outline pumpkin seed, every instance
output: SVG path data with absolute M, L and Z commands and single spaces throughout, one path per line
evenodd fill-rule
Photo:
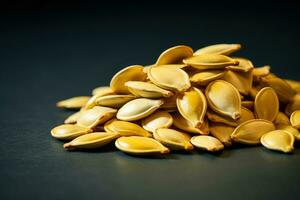
M 285 109 L 285 114 L 289 116 L 295 111 L 298 110 L 300 110 L 300 94 L 296 94 L 290 101 L 287 105 Z
M 232 144 L 231 135 L 233 132 L 235 128 L 231 126 L 226 125 L 221 123 L 211 123 L 210 126 L 210 131 L 211 135 L 218 139 L 226 146 L 231 146 Z
M 206 135 L 209 134 L 209 129 L 204 129 L 206 126 L 203 125 L 206 123 L 208 124 L 207 120 L 204 120 L 204 122 L 201 126 L 200 128 L 195 128 L 191 122 L 187 120 L 183 117 L 182 116 L 179 112 L 174 112 L 176 113 L 172 114 L 173 120 L 173 125 L 177 128 L 190 133 L 198 134 L 202 134 Z
M 78 97 L 74 97 L 57 102 L 56 106 L 60 108 L 71 109 L 79 109 L 85 105 L 88 101 L 90 98 L 90 96 L 76 96 Z
M 194 55 L 209 54 L 227 55 L 228 55 L 234 52 L 239 50 L 241 47 L 241 45 L 239 44 L 214 44 L 216 45 L 211 45 L 197 50 L 194 54 Z
M 151 98 L 156 98 L 169 97 L 173 95 L 173 93 L 167 90 L 161 88 L 153 84 L 148 82 L 134 81 L 129 81 L 124 84 L 128 87 L 128 89 L 129 91 L 136 96 L 140 97 Z
M 92 94 L 93 96 L 96 95 L 100 97 L 101 96 L 110 95 L 114 93 L 112 89 L 108 86 L 101 86 L 99 87 L 98 87 L 94 89 L 93 88 Z
M 103 106 L 111 107 L 114 108 L 118 108 L 122 106 L 129 101 L 130 101 L 136 98 L 135 96 L 131 95 L 105 95 L 107 96 L 103 96 L 96 99 L 96 105 Z
M 56 127 L 51 130 L 51 135 L 55 138 L 62 140 L 71 140 L 81 135 L 83 135 L 92 132 L 92 129 L 83 127 L 77 125 L 71 124 L 64 124 Z
M 300 141 L 300 134 L 298 130 L 290 125 L 280 125 L 276 126 L 277 129 L 282 130 L 283 130 L 290 133 L 294 136 L 297 141 Z
M 290 117 L 290 121 L 291 125 L 295 128 L 300 129 L 300 110 L 297 110 L 293 112 Z
M 254 102 L 250 100 L 245 100 L 241 102 L 241 105 L 246 108 L 250 110 L 254 110 Z
M 233 85 L 225 81 L 221 80 L 217 80 L 215 81 L 210 83 L 207 87 L 205 91 L 206 97 L 207 97 L 208 105 L 216 112 L 222 115 L 228 116 L 235 120 L 239 118 L 241 115 L 241 98 L 238 91 L 237 90 Z
M 153 135 L 149 133 L 149 132 L 145 130 L 140 126 L 134 123 L 125 121 L 121 121 L 116 119 L 113 119 L 105 123 L 104 128 L 105 131 L 119 134 L 121 136 L 137 136 L 150 137 Z
M 117 111 L 117 110 L 111 108 L 99 106 L 96 106 L 89 110 L 83 111 L 81 115 L 78 119 L 77 121 L 77 125 L 89 128 L 91 128 L 95 127 L 100 124 L 103 123 L 113 117 L 114 117 Z
M 160 66 L 161 67 L 151 67 L 148 72 L 148 76 L 151 81 L 156 85 L 164 89 L 165 89 L 177 92 L 182 92 L 186 90 L 191 86 L 188 74 L 184 71 L 178 68 L 172 68 Z
M 237 65 L 232 65 L 234 66 L 231 65 L 226 67 L 226 69 L 233 71 L 240 72 L 247 72 L 253 69 L 254 68 L 253 63 L 249 60 L 245 58 L 235 57 L 233 57 L 233 59 L 238 61 L 240 63 Z
M 200 128 L 202 123 L 203 123 L 207 107 L 207 103 L 204 94 L 198 89 L 194 87 L 192 87 L 187 91 L 183 93 L 183 95 L 178 97 L 177 100 L 177 107 L 181 115 L 186 119 L 192 123 L 194 127 L 199 128 Z
M 156 100 L 143 98 L 139 98 L 128 102 L 119 109 L 117 113 L 117 118 L 120 120 L 128 121 L 132 121 L 144 118 L 148 116 L 154 112 L 156 110 L 163 104 L 163 100 Z
M 232 65 L 237 65 L 238 63 L 239 62 L 229 57 L 223 55 L 211 54 L 202 54 L 200 55 L 199 55 L 184 59 L 183 62 L 188 65 L 198 69 L 201 70 L 219 69 L 223 69 L 227 66 Z
M 274 121 L 274 124 L 277 125 L 290 125 L 290 121 L 288 117 L 283 113 L 279 111 Z
M 300 82 L 298 81 L 287 79 L 284 80 L 292 87 L 292 88 L 296 93 L 300 93 Z
M 211 136 L 201 135 L 199 136 L 193 136 L 191 139 L 191 143 L 198 148 L 208 151 L 212 152 L 216 152 L 224 149 L 224 145 L 217 139 Z
M 290 133 L 286 131 L 282 130 L 275 130 L 264 134 L 261 138 L 261 144 L 265 147 L 271 150 L 281 151 L 285 153 L 288 153 L 293 151 L 294 147 L 293 148 L 294 142 L 294 136 Z
M 177 110 L 177 105 L 176 103 L 178 95 L 173 95 L 173 96 L 166 98 L 164 98 L 164 102 L 161 106 L 160 108 L 167 110 Z
M 195 74 L 190 77 L 190 81 L 195 84 L 203 86 L 207 85 L 209 83 L 214 80 L 219 79 L 224 76 L 225 72 L 224 70 L 208 70 L 210 71 L 206 71 L 200 72 Z
M 275 130 L 275 127 L 272 122 L 262 119 L 253 119 L 245 122 L 244 122 L 237 127 L 236 127 L 234 131 L 231 135 L 231 139 L 236 142 L 245 144 L 254 145 L 259 144 L 261 136 L 268 132 Z
M 191 150 L 193 149 L 193 145 L 190 142 L 190 137 L 188 134 L 172 129 L 164 128 L 160 128 L 155 130 L 153 135 L 155 139 L 162 143 L 164 145 L 168 147 L 173 150 Z
M 115 145 L 118 149 L 124 152 L 129 154 L 142 155 L 163 154 L 165 154 L 170 152 L 170 150 L 159 142 L 154 139 L 145 137 L 135 136 L 131 136 L 127 137 L 121 137 L 116 140 Z
M 171 115 L 167 112 L 163 111 L 157 111 L 142 120 L 142 125 L 144 129 L 148 131 L 153 133 L 156 129 L 161 128 L 169 128 L 173 123 L 173 119 Z
M 228 70 L 222 78 L 224 80 L 232 84 L 240 93 L 244 95 L 248 95 L 252 87 L 252 83 L 253 79 L 252 72 L 251 70 L 247 72 L 237 72 Z
M 156 62 L 156 65 L 175 64 L 179 64 L 183 62 L 181 61 L 185 58 L 191 57 L 193 54 L 193 52 L 192 48 L 189 47 L 184 45 L 178 45 L 180 46 L 175 46 L 168 49 L 163 52 L 159 57 Z
M 254 104 L 254 110 L 257 117 L 257 118 L 264 119 L 271 121 L 274 121 L 276 118 L 279 111 L 279 101 L 276 92 L 270 87 L 266 87 L 262 89 L 261 89 L 256 96 Z
M 79 112 L 74 113 L 66 118 L 64 122 L 66 124 L 75 124 L 80 116 L 82 112 L 81 111 L 77 111 Z
M 114 133 L 98 132 L 93 132 L 95 133 L 91 133 L 84 135 L 80 136 L 69 142 L 65 144 L 64 143 L 64 148 L 68 150 L 81 149 L 94 149 L 102 147 L 111 142 L 118 137 L 119 137 L 119 135 Z
M 270 74 L 270 66 L 266 65 L 267 66 L 258 67 L 253 69 L 253 76 L 255 81 L 258 81 L 259 78 L 262 77 L 266 76 Z
M 133 65 L 125 68 L 116 73 L 111 80 L 110 85 L 110 86 L 113 91 L 113 92 L 121 94 L 130 94 L 130 93 L 125 85 L 126 82 L 131 81 L 145 81 L 147 76 L 146 73 L 143 72 L 143 66 L 137 65 Z

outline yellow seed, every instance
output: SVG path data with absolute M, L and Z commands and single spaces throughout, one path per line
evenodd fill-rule
M 92 95 L 95 96 L 93 95 L 101 96 L 110 95 L 114 93 L 112 89 L 108 86 L 102 86 L 98 87 L 94 89 L 93 88 Z
M 182 69 L 188 66 L 185 64 L 164 64 L 162 65 L 154 65 L 154 67 L 160 67 L 163 66 L 161 67 L 174 68 Z
M 162 143 L 164 145 L 168 147 L 173 150 L 191 150 L 193 149 L 193 145 L 190 142 L 190 137 L 188 134 L 172 129 L 164 128 L 160 128 L 155 130 L 153 135 L 155 139 Z
M 136 96 L 140 97 L 151 98 L 156 98 L 169 97 L 173 95 L 173 93 L 167 90 L 161 88 L 153 84 L 148 82 L 134 81 L 129 81 L 124 84 L 128 87 L 128 89 L 129 91 Z
M 270 74 L 270 66 L 266 65 L 267 66 L 258 67 L 254 68 L 253 71 L 253 76 L 256 81 L 261 77 L 262 77 L 266 76 Z
M 295 128 L 300 129 L 300 110 L 296 110 L 291 114 L 290 119 L 290 121 L 291 125 Z
M 292 87 L 292 88 L 295 92 L 300 93 L 300 82 L 298 81 L 287 79 L 284 80 Z
M 104 128 L 105 131 L 107 132 L 111 132 L 119 134 L 121 136 L 136 136 L 151 137 L 152 135 L 152 134 L 145 130 L 140 126 L 134 123 L 125 121 L 121 121 L 116 119 L 113 119 L 105 123 Z
M 113 91 L 113 92 L 121 94 L 130 94 L 127 87 L 125 85 L 126 82 L 131 81 L 145 81 L 147 76 L 146 73 L 143 72 L 143 66 L 137 65 L 133 65 L 125 68 L 116 73 L 111 80 L 110 85 L 110 86 Z
M 235 87 L 231 84 L 225 81 L 221 80 L 216 80 L 218 81 L 211 82 L 207 87 L 205 91 L 205 92 L 209 106 L 216 112 L 222 115 L 228 116 L 235 120 L 238 119 L 241 115 L 241 98 L 239 93 Z
M 252 70 L 251 70 L 247 72 L 238 72 L 228 70 L 222 78 L 224 80 L 232 84 L 240 93 L 244 95 L 248 95 L 249 94 L 252 87 L 253 76 L 252 75 Z
M 67 117 L 64 122 L 66 124 L 75 124 L 80 116 L 82 112 L 80 111 L 77 112 Z
M 153 113 L 156 110 L 163 104 L 163 101 L 161 100 L 156 100 L 143 98 L 139 98 L 128 102 L 119 109 L 117 113 L 117 118 L 121 120 L 128 121 L 132 121 L 141 119 L 146 117 Z
M 300 134 L 298 130 L 290 125 L 280 125 L 276 126 L 277 129 L 282 130 L 283 130 L 290 133 L 294 136 L 297 141 L 300 141 Z
M 200 70 L 221 69 L 223 69 L 227 66 L 232 65 L 237 65 L 238 63 L 239 62 L 229 57 L 223 55 L 211 54 L 202 54 L 200 55 L 191 57 L 183 60 L 184 63 Z
M 173 123 L 173 119 L 171 115 L 167 112 L 163 111 L 157 111 L 142 120 L 142 125 L 144 129 L 148 131 L 153 133 L 156 129 L 161 128 L 169 128 Z
M 79 136 L 92 132 L 92 129 L 83 127 L 77 125 L 69 124 L 64 124 L 56 127 L 51 130 L 51 135 L 55 138 L 62 140 L 71 140 Z
M 224 149 L 224 145 L 217 139 L 211 136 L 207 136 L 202 135 L 198 136 L 193 136 L 191 139 L 191 143 L 198 148 L 200 148 L 200 149 L 212 152 L 216 152 Z
M 286 131 L 282 130 L 274 130 L 263 135 L 260 140 L 262 145 L 267 148 L 271 150 L 280 151 L 285 152 L 283 153 L 288 153 L 293 151 L 294 147 L 293 148 L 294 142 L 294 136 L 290 133 Z
M 80 126 L 91 128 L 95 127 L 100 124 L 103 123 L 113 117 L 114 117 L 117 111 L 117 110 L 111 108 L 99 106 L 96 106 L 89 110 L 83 111 L 80 117 L 78 118 L 77 123 Z
M 207 120 L 204 120 L 203 126 L 202 126 L 199 128 L 195 128 L 193 124 L 189 121 L 184 118 L 179 112 L 174 112 L 176 113 L 172 114 L 173 120 L 173 125 L 177 128 L 190 133 L 198 134 L 202 134 L 206 135 L 209 134 L 209 129 L 206 129 L 207 126 L 204 126 L 205 122 L 206 123 L 208 124 Z
M 206 71 L 200 72 L 195 74 L 190 77 L 190 81 L 195 84 L 203 86 L 207 85 L 209 83 L 214 80 L 222 78 L 224 76 L 225 72 L 224 70 L 208 70 L 210 71 Z
M 176 102 L 178 95 L 173 95 L 173 96 L 166 98 L 164 98 L 164 103 L 162 104 L 160 108 L 167 110 L 177 110 L 177 106 Z
M 79 109 L 87 103 L 90 98 L 90 96 L 76 96 L 78 97 L 74 97 L 57 102 L 56 106 L 60 108 L 73 109 Z
M 148 76 L 151 81 L 156 85 L 164 89 L 165 89 L 177 92 L 182 92 L 186 90 L 191 86 L 188 74 L 184 71 L 178 68 L 170 68 L 161 66 L 159 67 L 151 67 L 148 71 Z
M 193 51 L 190 47 L 183 45 L 178 45 L 180 46 L 175 46 L 168 49 L 163 52 L 159 57 L 156 62 L 156 65 L 175 64 L 179 64 L 183 62 L 181 61 L 185 58 L 191 57 L 193 55 Z
M 272 122 L 262 119 L 253 119 L 245 122 L 236 127 L 234 131 L 231 135 L 231 139 L 236 142 L 245 144 L 254 145 L 259 144 L 261 136 L 268 132 L 275 130 L 275 127 Z
M 210 126 L 210 131 L 211 135 L 215 137 L 221 141 L 225 146 L 231 146 L 232 144 L 231 135 L 233 132 L 235 128 L 231 126 L 226 125 L 221 123 L 211 123 Z
M 135 136 L 130 136 L 128 137 L 121 137 L 116 140 L 115 145 L 118 149 L 124 152 L 129 154 L 140 155 L 146 155 L 161 154 L 165 154 L 170 152 L 170 150 L 159 142 L 154 139 L 145 137 Z
M 254 102 L 250 100 L 245 100 L 241 102 L 241 105 L 246 108 L 250 110 L 254 110 Z
M 253 69 L 254 67 L 251 61 L 245 58 L 234 57 L 233 59 L 237 60 L 239 63 L 239 64 L 235 66 L 233 65 L 232 67 L 232 65 L 225 67 L 228 69 L 233 71 L 242 72 L 247 72 Z
M 110 107 L 115 108 L 119 108 L 129 101 L 130 101 L 136 98 L 135 96 L 131 95 L 108 95 L 100 97 L 95 100 L 96 101 L 96 105 Z
M 207 104 L 206 99 L 203 93 L 198 89 L 194 87 L 192 87 L 187 91 L 183 93 L 183 95 L 178 97 L 177 100 L 177 107 L 181 115 L 186 119 L 192 123 L 194 127 L 199 128 L 203 122 L 207 108 Z
M 285 114 L 289 116 L 296 110 L 300 110 L 300 94 L 296 94 L 290 101 L 287 105 L 285 109 Z
M 262 89 L 261 89 L 256 96 L 254 104 L 254 108 L 256 116 L 260 119 L 265 119 L 270 121 L 274 121 L 276 118 L 279 111 L 279 101 L 276 92 L 270 87 L 266 87 Z
M 211 45 L 197 50 L 194 54 L 194 55 L 209 54 L 227 55 L 229 55 L 234 52 L 239 50 L 241 47 L 241 45 L 239 44 L 214 44 L 216 45 Z
M 258 93 L 260 89 L 260 87 L 256 86 L 252 86 L 252 87 L 249 92 L 251 97 L 253 98 L 251 99 L 255 99 L 255 98 Z
M 279 125 L 290 125 L 290 121 L 288 117 L 283 113 L 282 112 L 278 112 L 278 113 L 274 121 L 274 123 L 276 126 Z
M 81 149 L 94 149 L 99 148 L 106 145 L 114 140 L 119 137 L 119 135 L 114 133 L 100 132 L 93 132 L 95 133 L 91 133 L 84 135 L 80 136 L 69 142 L 65 144 L 64 143 L 64 148 L 68 150 Z

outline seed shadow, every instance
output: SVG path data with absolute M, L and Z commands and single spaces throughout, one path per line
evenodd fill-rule
M 77 152 L 92 153 L 90 154 L 97 153 L 107 153 L 116 152 L 117 150 L 117 148 L 113 145 L 115 144 L 109 144 L 107 145 L 106 145 L 102 147 L 95 149 L 76 149 L 68 151 L 70 152 Z
M 230 150 L 226 149 L 226 150 L 214 152 L 210 152 L 201 150 L 196 150 L 196 152 L 195 150 L 196 154 L 198 154 L 205 157 L 213 159 L 218 158 L 227 158 L 231 156 Z
M 159 154 L 147 155 L 143 155 L 131 154 L 119 151 L 117 151 L 117 155 L 118 154 L 121 156 L 123 156 L 135 158 L 151 160 L 153 159 L 154 160 L 160 159 L 173 160 L 177 160 L 178 158 L 179 157 L 171 153 L 167 154 L 162 154 L 164 155 Z

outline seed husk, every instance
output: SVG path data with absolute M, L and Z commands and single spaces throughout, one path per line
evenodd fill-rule
M 213 109 L 216 112 L 222 115 L 231 117 L 231 118 L 235 120 L 239 118 L 241 115 L 241 98 L 239 93 L 235 87 L 231 84 L 225 81 L 221 80 L 217 80 L 215 81 L 210 83 L 207 87 L 205 91 L 205 92 L 207 99 L 208 104 L 212 110 Z
M 166 98 L 164 98 L 164 103 L 162 104 L 160 108 L 166 110 L 175 110 L 176 112 L 177 108 L 177 104 L 176 103 L 178 95 L 173 95 L 173 96 Z
M 118 149 L 124 152 L 129 154 L 140 155 L 149 155 L 162 154 L 166 154 L 170 152 L 170 150 L 166 147 L 156 140 L 151 138 L 146 137 L 134 136 L 131 136 L 127 137 L 121 137 L 116 140 L 115 145 Z
M 156 110 L 163 104 L 163 100 L 158 100 L 143 98 L 139 98 L 128 102 L 119 109 L 117 113 L 117 118 L 120 120 L 129 121 L 133 121 L 141 119 L 146 117 L 153 113 Z
M 79 112 L 74 113 L 66 118 L 64 122 L 66 124 L 75 124 L 80 116 L 82 112 L 81 111 L 77 111 Z
M 266 76 L 270 74 L 270 69 L 272 68 L 268 65 L 265 65 L 265 66 L 254 68 L 252 74 L 253 72 L 253 75 L 254 81 L 258 81 L 260 77 L 262 77 Z
M 254 119 L 244 122 L 237 127 L 236 127 L 234 131 L 231 135 L 231 139 L 235 142 L 252 145 L 256 145 L 260 143 L 260 140 L 261 136 L 268 132 L 275 130 L 275 127 L 272 122 L 262 119 Z
M 300 110 L 300 94 L 296 94 L 290 101 L 286 106 L 285 110 L 285 114 L 289 116 L 295 111 L 298 110 Z
M 257 118 L 261 119 L 265 119 L 270 121 L 274 121 L 276 118 L 279 111 L 279 101 L 276 92 L 270 87 L 264 87 L 264 88 L 260 90 L 256 96 L 254 104 L 254 110 L 257 117 Z
M 293 127 L 299 130 L 300 128 L 300 110 L 297 110 L 293 112 L 290 117 L 290 122 Z
M 171 115 L 168 112 L 164 111 L 157 111 L 142 120 L 142 125 L 144 129 L 148 131 L 154 133 L 156 129 L 163 128 L 169 128 L 173 123 L 173 119 Z
M 296 93 L 300 93 L 300 82 L 298 81 L 293 80 L 289 79 L 285 79 L 285 80 L 292 88 Z
M 173 150 L 186 150 L 188 151 L 193 149 L 193 145 L 190 142 L 190 136 L 187 134 L 173 129 L 165 128 L 160 128 L 155 130 L 153 135 L 155 139 L 159 141 L 159 142 Z
M 93 96 L 96 95 L 99 97 L 101 96 L 110 95 L 114 93 L 112 89 L 108 86 L 102 86 L 95 88 L 92 90 L 92 94 Z
M 91 97 L 89 96 L 76 96 L 78 97 L 74 97 L 57 102 L 56 106 L 60 108 L 71 109 L 79 109 L 85 105 Z
M 197 69 L 202 70 L 222 69 L 223 69 L 227 66 L 232 65 L 237 65 L 238 63 L 239 62 L 229 57 L 223 55 L 213 54 L 202 54 L 200 55 L 194 56 L 183 60 L 184 63 Z
M 208 124 L 207 120 L 204 119 L 204 123 L 202 124 L 200 128 L 195 128 L 193 124 L 188 120 L 187 120 L 183 117 L 182 116 L 179 112 L 175 112 L 172 114 L 173 120 L 173 124 L 176 128 L 180 129 L 189 133 L 196 134 L 202 134 L 206 135 L 209 134 L 209 128 L 208 130 L 204 124 L 206 123 Z
M 93 132 L 95 133 L 91 133 L 80 136 L 69 142 L 64 144 L 64 148 L 68 150 L 83 149 L 94 149 L 99 148 L 106 145 L 114 140 L 119 137 L 119 135 L 114 133 L 100 132 Z
M 101 106 L 96 106 L 91 109 L 82 112 L 82 113 L 78 119 L 77 121 L 77 125 L 89 128 L 97 127 L 96 126 L 105 122 L 115 116 L 115 115 L 117 111 L 118 110 L 110 108 Z
M 220 151 L 224 149 L 224 146 L 221 141 L 220 141 L 216 138 L 211 136 L 201 135 L 199 136 L 194 136 L 191 138 L 191 142 L 194 146 L 198 148 L 206 151 L 215 152 Z
M 176 64 L 181 64 L 183 59 L 190 57 L 193 55 L 193 49 L 187 46 L 183 45 L 179 45 L 170 48 L 166 50 L 162 53 L 161 54 L 157 60 L 155 65 Z
M 124 84 L 128 87 L 128 90 L 134 95 L 139 97 L 152 98 L 158 98 L 169 97 L 173 95 L 174 94 L 170 91 L 163 89 L 159 87 L 154 84 L 148 82 L 134 81 L 129 81 Z
M 184 71 L 182 69 L 176 68 L 170 68 L 161 66 L 159 67 L 151 67 L 148 71 L 148 76 L 151 81 L 156 85 L 164 89 L 169 90 L 176 92 L 182 92 L 186 90 L 191 86 L 188 74 Z
M 199 128 L 200 128 L 204 120 L 205 115 L 207 108 L 207 104 L 206 99 L 203 93 L 198 89 L 194 87 L 192 87 L 187 91 L 183 93 L 183 95 L 178 97 L 177 100 L 177 107 L 181 115 L 186 119 L 192 123 L 194 127 Z
M 210 71 L 205 71 L 194 74 L 190 77 L 190 81 L 195 84 L 202 86 L 204 86 L 211 82 L 212 81 L 222 78 L 224 76 L 225 72 L 224 70 L 208 70 Z
M 246 108 L 250 110 L 254 110 L 254 101 L 249 100 L 245 100 L 241 102 L 241 105 Z
M 111 80 L 110 84 L 110 88 L 111 88 L 113 92 L 120 94 L 130 94 L 130 92 L 128 90 L 127 86 L 125 86 L 125 83 L 129 81 L 145 81 L 147 76 L 147 74 L 143 72 L 143 66 L 137 65 L 133 65 L 125 68 L 116 73 Z
M 71 124 L 64 124 L 56 127 L 51 130 L 51 135 L 55 138 L 61 140 L 71 140 L 77 137 L 85 134 L 93 132 L 92 131 L 92 129 L 83 127 L 77 125 Z
M 279 111 L 274 121 L 274 123 L 276 126 L 279 125 L 290 125 L 290 121 L 288 116 L 287 116 L 282 112 Z
M 253 76 L 252 75 L 252 70 L 246 72 L 234 71 L 228 70 L 224 75 L 222 78 L 224 80 L 232 84 L 241 94 L 245 95 L 249 95 L 250 91 L 252 87 Z
M 100 97 L 95 100 L 96 101 L 96 105 L 101 106 L 103 106 L 115 108 L 119 108 L 125 104 L 126 103 L 136 98 L 136 96 L 132 95 L 108 95 Z
M 212 54 L 225 55 L 229 55 L 234 52 L 238 51 L 241 47 L 241 45 L 239 44 L 214 44 L 216 45 L 212 45 L 198 49 L 194 54 L 194 56 L 204 54 Z
M 275 127 L 279 130 L 283 130 L 290 133 L 294 136 L 297 141 L 300 141 L 300 134 L 298 130 L 290 125 L 279 125 Z
M 119 134 L 121 136 L 136 136 L 151 137 L 152 135 L 152 134 L 145 130 L 140 126 L 137 124 L 131 122 L 116 120 L 118 119 L 113 119 L 105 123 L 104 128 L 105 131 Z
M 294 136 L 290 133 L 286 131 L 282 130 L 274 130 L 263 135 L 260 140 L 262 145 L 268 149 L 278 151 L 280 151 L 285 153 L 289 153 L 293 151 L 294 147 L 293 148 L 294 142 Z
M 210 126 L 210 131 L 211 135 L 218 139 L 226 146 L 231 146 L 232 144 L 231 135 L 233 132 L 235 128 L 231 126 L 220 123 L 211 123 Z

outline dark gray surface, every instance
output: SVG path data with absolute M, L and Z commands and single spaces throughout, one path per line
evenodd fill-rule
M 62 143 L 51 138 L 49 132 L 51 128 L 61 123 L 71 112 L 59 110 L 54 106 L 56 101 L 78 95 L 88 95 L 94 87 L 108 84 L 113 74 L 123 67 L 133 64 L 152 64 L 162 50 L 177 44 L 186 44 L 196 48 L 210 44 L 222 42 L 240 42 L 245 48 L 238 54 L 251 58 L 256 66 L 271 64 L 273 72 L 292 79 L 299 79 L 299 55 L 300 50 L 298 14 L 299 10 L 286 6 L 270 7 L 266 5 L 260 9 L 242 9 L 219 7 L 215 13 L 199 10 L 188 5 L 178 6 L 175 10 L 181 10 L 180 14 L 167 6 L 154 12 L 154 6 L 150 7 L 144 6 L 142 10 L 134 6 L 121 5 L 117 10 L 102 8 L 72 8 L 68 10 L 50 9 L 40 13 L 32 12 L 21 14 L 3 14 L 1 18 L 0 47 L 0 104 L 1 108 L 0 125 L 0 199 L 152 199 L 299 199 L 299 183 L 300 149 L 296 150 L 294 154 L 286 155 L 266 150 L 261 147 L 244 148 L 238 147 L 225 151 L 219 155 L 213 155 L 196 151 L 190 154 L 175 153 L 161 159 L 132 157 L 110 148 L 92 152 L 67 152 L 63 150 Z

